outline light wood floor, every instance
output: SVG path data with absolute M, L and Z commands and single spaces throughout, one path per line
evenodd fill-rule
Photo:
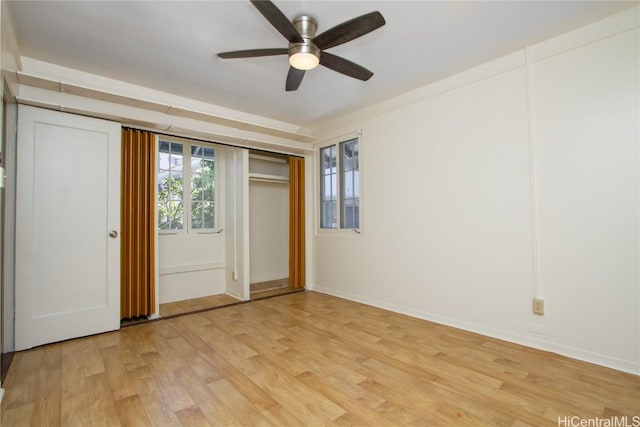
M 533 426 L 558 426 L 558 417 L 573 416 L 588 418 L 640 415 L 640 377 L 627 374 L 313 292 L 303 292 L 124 328 L 120 331 L 49 345 L 16 354 L 6 380 L 1 422 L 2 426 L 54 425 L 137 426 L 280 425 L 284 426 L 351 425 L 376 426 L 400 425 Z
M 250 286 L 250 299 L 255 300 L 280 295 L 288 294 L 288 293 L 300 291 L 300 289 L 293 290 L 289 288 L 289 279 L 287 278 L 257 283 L 252 283 Z
M 168 303 L 160 304 L 160 316 L 165 317 L 188 313 L 214 308 L 222 307 L 241 302 L 241 301 L 231 296 L 223 294 L 209 296 L 184 300 Z M 250 299 L 257 299 L 290 293 L 291 291 L 288 287 L 288 278 L 258 283 L 250 284 Z M 126 322 L 128 323 L 138 323 L 141 321 Z
M 250 293 L 252 293 L 270 290 L 285 288 L 289 287 L 289 278 L 282 278 L 284 279 L 279 279 L 262 282 L 254 283 L 250 283 Z
M 240 300 L 225 294 L 220 294 L 211 296 L 204 297 L 185 300 L 169 303 L 160 304 L 160 316 L 163 317 L 192 312 L 210 308 L 221 307 L 240 302 Z

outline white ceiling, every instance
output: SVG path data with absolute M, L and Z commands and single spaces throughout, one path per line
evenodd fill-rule
M 275 1 L 276 5 L 291 19 L 307 13 L 319 21 L 318 34 L 344 21 L 374 10 L 380 10 L 388 24 L 374 32 L 329 50 L 374 71 L 374 76 L 367 82 L 356 80 L 323 67 L 307 72 L 298 92 L 285 92 L 284 85 L 288 69 L 286 56 L 221 61 L 215 54 L 224 51 L 287 46 L 287 42 L 248 1 L 125 1 L 107 2 L 85 1 L 9 1 L 9 10 L 15 29 L 21 55 L 232 108 L 304 126 L 386 99 L 615 13 L 639 3 L 609 1 Z

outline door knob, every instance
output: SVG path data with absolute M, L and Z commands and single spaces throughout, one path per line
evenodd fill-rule
M 118 236 L 118 232 L 114 230 L 113 230 L 109 232 L 109 237 L 114 238 L 116 238 Z

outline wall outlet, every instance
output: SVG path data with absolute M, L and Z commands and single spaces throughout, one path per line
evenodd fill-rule
M 237 281 L 238 279 L 238 274 L 236 270 L 233 270 L 232 275 L 232 280 Z
M 533 313 L 539 315 L 544 315 L 544 300 L 542 299 L 533 299 Z

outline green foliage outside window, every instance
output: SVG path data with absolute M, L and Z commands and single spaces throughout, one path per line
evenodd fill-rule
M 215 229 L 215 169 L 214 150 L 210 148 L 192 145 L 183 159 L 183 146 L 179 143 L 160 141 L 160 149 L 157 202 L 158 208 L 158 226 L 160 230 L 180 230 L 184 228 L 185 213 L 191 220 L 191 229 Z M 185 171 L 190 182 L 186 183 L 190 190 L 191 205 L 185 209 L 185 204 L 183 162 L 187 162 Z

